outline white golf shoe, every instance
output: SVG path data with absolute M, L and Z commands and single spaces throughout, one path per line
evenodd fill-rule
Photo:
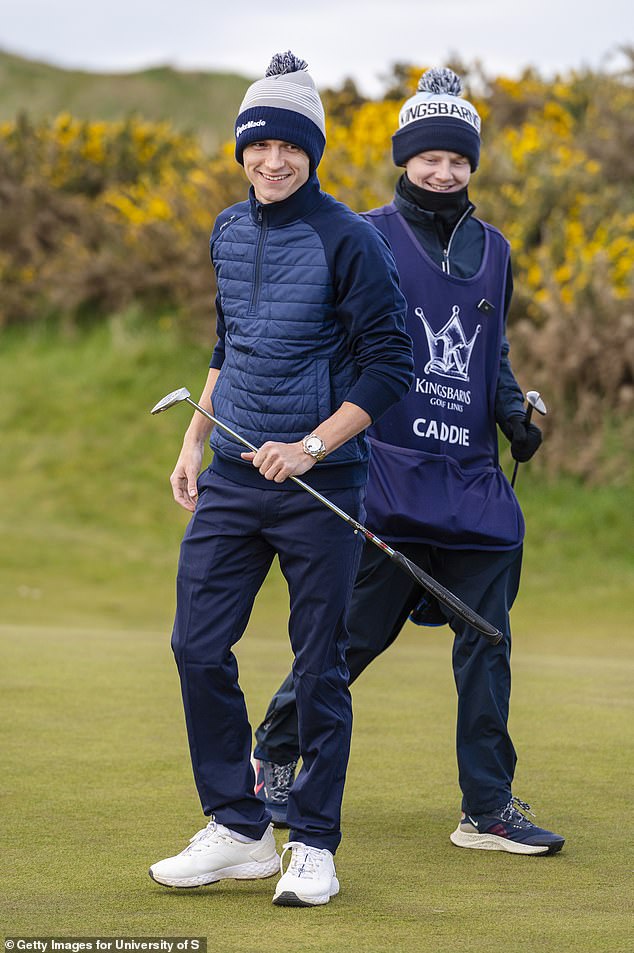
M 227 828 L 216 823 L 213 815 L 206 828 L 199 831 L 192 837 L 188 846 L 179 854 L 153 864 L 149 870 L 150 877 L 157 882 L 170 887 L 190 888 L 212 883 L 225 879 L 259 879 L 273 876 L 278 872 L 280 863 L 271 824 L 260 840 L 246 843 L 236 840 Z
M 284 906 L 312 906 L 325 904 L 339 892 L 339 883 L 336 874 L 333 855 L 330 851 L 309 846 L 299 842 L 291 842 L 284 845 L 280 866 L 283 872 L 283 858 L 287 851 L 291 849 L 291 860 L 288 868 L 277 884 L 273 900 L 274 904 Z

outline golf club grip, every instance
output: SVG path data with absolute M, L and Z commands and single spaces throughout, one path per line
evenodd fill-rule
M 479 631 L 482 636 L 492 645 L 498 645 L 504 637 L 500 631 L 459 599 L 456 595 L 442 585 L 397 550 L 390 558 L 436 598 L 440 602 L 449 608 L 464 621 Z

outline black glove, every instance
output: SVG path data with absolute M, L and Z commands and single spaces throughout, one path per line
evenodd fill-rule
M 504 431 L 511 443 L 511 454 L 514 460 L 524 463 L 531 459 L 539 447 L 542 441 L 541 429 L 531 422 L 527 426 L 524 416 L 518 416 L 510 417 Z

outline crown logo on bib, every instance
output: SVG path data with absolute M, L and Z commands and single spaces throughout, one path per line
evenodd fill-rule
M 430 358 L 424 369 L 425 373 L 432 373 L 445 377 L 469 382 L 469 366 L 476 338 L 482 327 L 478 324 L 472 338 L 467 340 L 459 315 L 460 311 L 459 305 L 453 305 L 451 317 L 440 331 L 435 333 L 427 321 L 422 308 L 416 308 L 415 313 L 423 323 L 429 348 Z

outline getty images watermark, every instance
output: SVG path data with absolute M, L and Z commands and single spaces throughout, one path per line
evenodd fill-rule
M 22 936 L 4 938 L 4 949 L 10 953 L 65 953 L 117 953 L 117 951 L 128 951 L 128 953 L 207 953 L 207 937 L 98 937 Z

